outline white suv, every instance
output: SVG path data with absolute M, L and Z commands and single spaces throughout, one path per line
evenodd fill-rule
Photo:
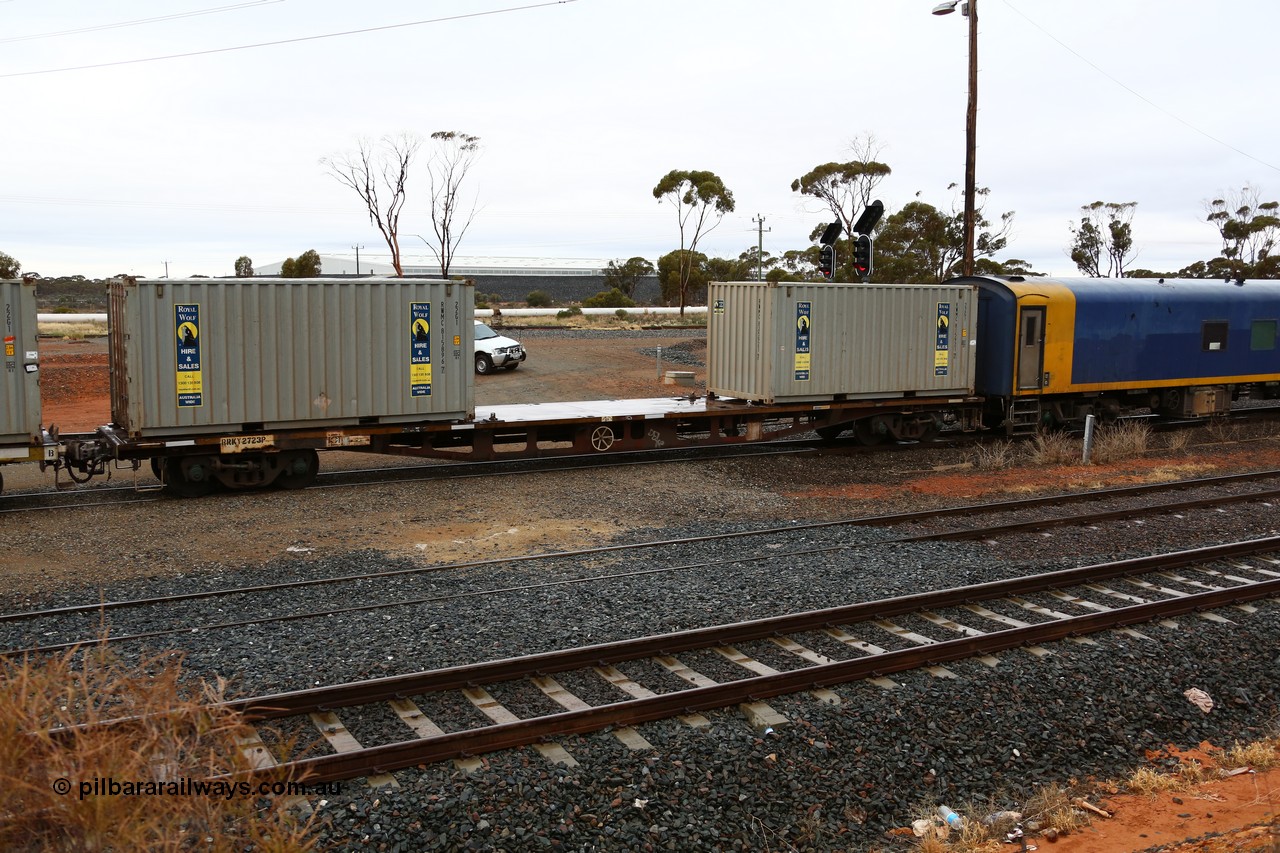
M 480 374 L 488 374 L 498 367 L 513 371 L 525 360 L 526 354 L 521 344 L 513 339 L 500 335 L 484 323 L 475 320 L 475 371 Z

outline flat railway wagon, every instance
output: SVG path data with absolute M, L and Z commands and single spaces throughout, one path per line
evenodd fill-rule
M 37 340 L 37 313 L 34 281 L 0 280 L 0 302 L 4 306 L 0 335 L 3 345 L 3 376 L 0 382 L 0 465 L 19 462 L 55 460 L 57 451 L 56 443 L 42 427 Z M 0 473 L 0 489 L 4 478 Z
M 1280 281 L 1225 282 L 1218 280 L 977 277 L 958 280 L 978 287 L 977 393 L 986 399 L 986 424 L 1017 435 L 1046 427 L 1079 425 L 1091 414 L 1107 420 L 1145 410 L 1166 418 L 1201 418 L 1228 413 L 1234 400 L 1246 397 L 1273 399 L 1280 395 L 1280 353 L 1277 349 L 1277 324 L 1280 320 Z
M 473 417 L 472 368 L 474 291 L 470 283 L 422 279 L 243 279 L 137 280 L 125 277 L 109 283 L 109 340 L 112 424 L 85 438 L 67 437 L 65 455 L 69 468 L 91 476 L 110 462 L 132 464 L 150 458 L 154 472 L 173 490 L 192 496 L 205 492 L 217 481 L 234 488 L 275 483 L 288 487 L 306 485 L 318 471 L 317 436 L 329 447 L 369 440 L 360 427 L 396 429 L 435 421 L 458 422 Z M 354 436 L 344 439 L 342 430 L 355 427 Z
M 937 285 L 732 282 L 710 284 L 708 292 L 708 395 L 768 405 L 801 402 L 839 404 L 829 423 L 818 426 L 819 433 L 830 438 L 849 428 L 866 444 L 884 439 L 917 440 L 933 435 L 945 423 L 973 430 L 978 424 L 981 403 L 974 397 L 977 290 L 973 285 L 950 282 Z

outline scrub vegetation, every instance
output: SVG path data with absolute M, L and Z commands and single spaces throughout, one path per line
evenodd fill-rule
M 250 849 L 264 853 L 290 853 L 309 850 L 311 827 L 289 810 L 287 798 L 193 792 L 192 783 L 243 773 L 253 768 L 255 760 L 245 751 L 244 740 L 257 735 L 234 713 L 205 703 L 220 698 L 218 687 L 201 694 L 182 684 L 180 660 L 161 655 L 128 667 L 112 657 L 105 647 L 94 647 L 47 658 L 0 661 L 0 850 L 15 851 L 128 850 L 169 851 L 193 849 L 221 853 Z M 109 720 L 125 720 L 109 726 L 100 725 Z

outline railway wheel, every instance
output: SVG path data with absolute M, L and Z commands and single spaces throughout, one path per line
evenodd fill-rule
M 308 449 L 284 452 L 282 469 L 276 479 L 276 483 L 282 488 L 291 490 L 303 488 L 311 484 L 315 481 L 318 471 L 318 455 L 315 450 Z
M 591 443 L 594 449 L 598 451 L 606 451 L 610 449 L 615 441 L 615 435 L 611 427 L 602 425 L 597 427 L 593 432 L 591 438 Z
M 162 481 L 164 480 L 163 473 L 163 459 L 159 457 L 151 457 L 149 461 L 151 470 L 156 479 Z
M 870 418 L 858 421 L 854 425 L 854 434 L 858 442 L 865 446 L 875 446 L 881 444 L 885 438 L 885 434 L 877 430 L 874 419 Z
M 840 425 L 834 425 L 815 428 L 815 432 L 825 441 L 833 441 L 839 437 L 846 429 L 847 425 L 842 424 Z
M 210 493 L 214 484 L 214 478 L 209 458 L 205 457 L 171 457 L 164 460 L 165 489 L 178 497 L 187 498 L 201 497 Z

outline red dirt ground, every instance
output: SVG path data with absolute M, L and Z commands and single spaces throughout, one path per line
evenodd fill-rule
M 1041 838 L 1027 839 L 1043 850 L 1051 849 L 1065 853 L 1134 853 L 1163 844 L 1162 853 L 1254 853 L 1280 850 L 1280 770 L 1245 774 L 1207 783 L 1190 790 L 1147 797 L 1115 794 L 1098 799 L 1093 803 L 1114 816 L 1110 818 L 1095 817 L 1091 825 L 1052 844 Z M 46 423 L 58 425 L 62 432 L 88 431 L 110 420 L 107 356 L 104 341 L 67 341 L 41 340 L 41 389 Z M 1168 459 L 1108 466 L 1036 468 L 1037 481 L 1042 485 L 1069 488 L 1116 486 L 1176 476 L 1205 476 L 1231 463 L 1219 456 L 1211 463 L 1172 465 Z M 891 487 L 855 484 L 820 491 L 824 497 L 874 497 L 878 492 L 900 494 L 903 488 L 920 494 L 970 498 L 1009 493 L 1014 481 L 1007 472 L 925 473 L 909 482 Z M 669 394 L 671 389 L 655 385 L 652 364 L 644 360 L 627 370 L 605 371 L 629 389 L 647 390 L 650 397 Z M 1253 447 L 1239 452 L 1249 455 L 1246 467 L 1280 467 L 1280 452 Z M 1196 759 L 1207 768 L 1215 767 L 1217 751 L 1206 743 L 1196 750 L 1179 755 L 1184 760 Z M 582 385 L 582 371 L 573 376 L 574 385 Z M 1172 845 L 1188 838 L 1201 840 Z

